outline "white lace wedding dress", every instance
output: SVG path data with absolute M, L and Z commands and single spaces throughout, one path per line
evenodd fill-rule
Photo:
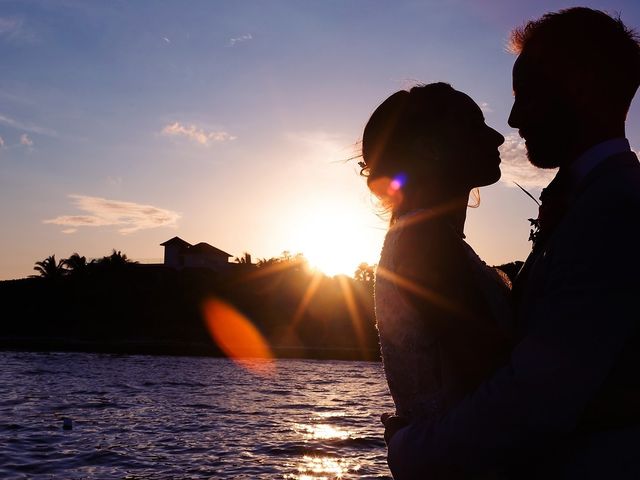
M 402 279 L 397 278 L 396 262 L 405 252 L 399 251 L 398 241 L 406 227 L 416 220 L 416 216 L 424 215 L 425 210 L 407 213 L 397 220 L 386 235 L 378 267 L 375 288 L 375 302 L 376 318 L 385 373 L 391 394 L 396 406 L 396 414 L 411 418 L 418 416 L 440 414 L 447 405 L 447 393 L 443 386 L 440 358 L 438 339 L 432 337 L 425 327 L 426 320 L 401 292 L 406 287 Z M 511 309 L 508 296 L 510 285 L 505 274 L 486 265 L 458 233 L 450 236 L 460 243 L 460 252 L 467 257 L 473 281 L 481 292 L 495 321 L 507 326 L 511 320 Z M 442 228 L 453 228 L 445 224 Z M 423 240 L 428 243 L 429 238 Z

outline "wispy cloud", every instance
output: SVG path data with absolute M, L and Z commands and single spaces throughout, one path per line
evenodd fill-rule
M 526 149 L 524 141 L 516 132 L 505 136 L 505 142 L 500 148 L 501 157 L 502 161 L 501 166 L 502 174 L 501 181 L 508 186 L 517 188 L 514 181 L 525 187 L 546 187 L 555 175 L 556 170 L 542 169 L 533 166 L 529 161 L 526 155 Z
M 172 43 L 171 42 L 169 38 L 165 36 L 161 38 L 168 44 Z
M 345 151 L 344 139 L 340 135 L 324 131 L 291 131 L 285 133 L 286 139 L 294 143 L 304 146 L 309 149 L 320 154 L 326 158 L 329 157 L 329 160 L 338 160 L 342 154 L 340 153 Z
M 24 146 L 31 147 L 35 144 L 34 143 L 29 137 L 26 133 L 25 133 L 20 136 L 20 144 Z
M 213 143 L 224 142 L 234 140 L 238 137 L 233 136 L 227 132 L 223 131 L 207 131 L 192 124 L 187 126 L 175 121 L 175 123 L 166 125 L 161 132 L 164 136 L 184 137 L 191 141 L 204 146 L 207 146 Z
M 481 102 L 479 105 L 480 109 L 485 113 L 492 113 L 493 111 L 493 110 L 488 102 Z
M 29 123 L 25 123 L 14 119 L 0 113 L 0 123 L 10 127 L 18 129 L 27 131 L 27 132 L 45 135 L 53 137 L 57 137 L 60 135 L 55 130 L 43 127 Z
M 123 180 L 122 177 L 116 176 L 117 177 L 111 176 L 107 176 L 106 180 L 107 185 L 114 187 L 118 187 L 122 185 Z
M 23 18 L 15 17 L 0 17 L 0 38 L 8 40 L 12 42 L 21 43 L 30 43 L 34 41 L 36 37 L 33 31 L 25 27 L 25 23 Z
M 93 227 L 116 226 L 121 234 L 129 234 L 140 230 L 159 227 L 175 227 L 177 220 L 182 216 L 174 211 L 153 206 L 124 201 L 105 199 L 105 198 L 71 194 L 69 196 L 77 209 L 85 213 L 78 215 L 65 215 L 43 221 L 42 223 L 59 225 L 65 227 L 62 233 L 73 233 L 80 227 Z
M 22 22 L 20 19 L 16 18 L 4 17 L 0 17 L 0 35 L 4 35 L 11 34 L 15 32 L 21 28 Z
M 244 34 L 240 36 L 231 38 L 229 40 L 228 46 L 232 47 L 239 43 L 245 42 L 253 39 L 253 37 L 250 33 L 248 34 Z
M 333 163 L 342 165 L 350 159 L 354 158 L 358 153 L 359 148 L 346 136 L 327 131 L 318 130 L 314 131 L 290 131 L 285 133 L 285 139 L 293 145 L 297 162 L 307 168 L 311 165 L 315 165 L 321 169 L 327 171 L 326 166 Z M 352 165 L 357 165 L 354 161 Z

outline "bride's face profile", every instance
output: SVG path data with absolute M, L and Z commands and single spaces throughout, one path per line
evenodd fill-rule
M 450 99 L 451 107 L 443 120 L 446 125 L 438 143 L 438 149 L 443 161 L 444 168 L 442 181 L 449 184 L 450 188 L 458 188 L 462 191 L 495 183 L 500 179 L 500 154 L 498 149 L 505 139 L 500 133 L 486 124 L 482 110 L 469 96 L 461 92 L 454 91 Z
M 362 141 L 362 166 L 369 188 L 389 206 L 395 215 L 416 208 L 422 208 L 455 198 L 465 197 L 474 188 L 495 183 L 501 176 L 499 147 L 504 141 L 504 136 L 487 125 L 480 107 L 467 95 L 454 89 L 446 82 L 413 87 L 410 91 L 399 91 L 389 97 L 374 111 L 365 128 Z

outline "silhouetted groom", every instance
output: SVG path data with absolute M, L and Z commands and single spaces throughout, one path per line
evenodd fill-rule
M 625 137 L 625 117 L 640 81 L 640 49 L 637 36 L 618 19 L 588 8 L 574 8 L 544 15 L 512 33 L 512 47 L 519 55 L 513 68 L 514 103 L 509 122 L 525 140 L 530 162 L 541 168 L 561 167 L 556 177 L 543 192 L 535 246 L 514 285 L 519 341 L 509 362 L 443 418 L 417 422 L 395 432 L 391 426 L 388 462 L 395 478 L 435 478 L 429 474 L 452 468 L 473 477 L 484 472 L 505 471 L 513 478 L 558 478 L 567 479 L 640 478 L 640 303 L 640 166 Z

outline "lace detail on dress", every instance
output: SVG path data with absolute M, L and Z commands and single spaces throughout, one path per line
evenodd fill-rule
M 493 318 L 503 327 L 508 330 L 512 327 L 512 308 L 509 297 L 512 286 L 511 282 L 506 274 L 499 269 L 487 266 L 486 264 L 466 242 L 467 241 L 461 241 L 471 262 L 477 283 L 491 310 Z
M 397 282 L 393 281 L 398 256 L 404 252 L 398 252 L 398 242 L 404 228 L 413 221 L 418 220 L 414 217 L 424 211 L 416 211 L 402 216 L 387 233 L 379 261 L 375 287 L 375 303 L 376 319 L 385 374 L 396 408 L 396 413 L 411 419 L 420 416 L 441 414 L 446 406 L 446 398 L 441 377 L 439 343 L 427 332 L 425 319 L 421 315 L 405 298 L 400 291 Z M 489 304 L 493 315 L 499 323 L 509 324 L 511 312 L 508 296 L 509 288 L 495 270 L 487 266 L 475 253 L 469 245 L 456 235 L 464 246 L 475 273 L 475 277 Z
M 397 244 L 403 230 L 403 226 L 417 211 L 399 218 L 386 235 L 379 263 L 375 286 L 375 313 L 385 374 L 396 408 L 396 414 L 410 418 L 440 412 L 442 406 L 437 357 L 437 345 L 433 339 L 428 337 L 424 321 L 417 310 L 405 300 L 392 276 L 396 269 Z M 391 272 L 388 276 L 382 272 Z

